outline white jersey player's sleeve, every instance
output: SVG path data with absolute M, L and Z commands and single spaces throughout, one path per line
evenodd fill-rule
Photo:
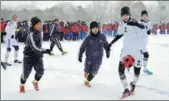
M 15 30 L 13 26 L 13 23 L 12 22 L 8 22 L 5 28 L 5 32 L 8 34 L 6 35 L 9 39 L 12 35 L 15 35 Z
M 117 31 L 118 35 L 122 35 L 124 33 L 124 29 L 122 23 L 119 23 L 118 30 Z

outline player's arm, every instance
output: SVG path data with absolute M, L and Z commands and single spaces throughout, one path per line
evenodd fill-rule
M 82 62 L 82 58 L 83 54 L 85 51 L 87 47 L 88 41 L 88 37 L 90 36 L 87 36 L 83 42 L 80 48 L 80 50 L 78 56 L 78 61 L 81 62 Z
M 83 42 L 80 48 L 79 52 L 79 56 L 82 57 L 82 56 L 85 51 L 86 50 L 89 37 L 88 35 Z
M 104 44 L 103 44 L 105 51 L 107 51 L 108 43 L 108 42 L 104 34 L 103 35 Z
M 135 26 L 141 29 L 144 29 L 146 27 L 142 24 L 140 22 L 139 24 L 137 20 L 133 19 L 131 19 L 128 23 L 127 21 L 127 25 L 134 26 Z
M 104 40 L 103 38 L 104 42 L 104 44 L 103 45 L 106 53 L 106 57 L 109 58 L 110 56 L 110 48 L 107 48 L 108 46 L 109 45 L 107 40 L 104 34 L 103 35 Z
M 5 32 L 7 33 L 7 37 L 12 37 L 12 30 L 10 24 L 11 26 L 12 22 L 8 22 L 5 28 Z
M 122 38 L 123 34 L 119 35 L 118 35 L 110 42 L 111 46 L 113 44 L 121 38 Z
M 122 25 L 120 24 L 119 23 L 118 32 L 117 31 L 118 35 L 109 43 L 108 47 L 110 48 L 112 44 L 113 44 L 121 38 L 122 38 L 124 30 Z

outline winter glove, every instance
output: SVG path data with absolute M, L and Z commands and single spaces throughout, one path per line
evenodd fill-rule
M 11 37 L 13 40 L 14 36 L 14 35 L 12 35 Z
M 110 56 L 110 52 L 106 52 L 106 57 L 109 58 Z
M 79 62 L 82 62 L 82 56 L 79 56 L 78 59 Z
M 50 49 L 45 49 L 47 50 L 43 50 L 43 54 L 50 54 L 51 50 L 50 52 Z
M 106 57 L 109 58 L 110 56 L 110 49 L 109 47 L 106 51 Z
M 150 35 L 151 33 L 150 29 L 149 31 L 148 29 L 147 34 Z
M 108 43 L 107 50 L 111 50 L 110 49 L 112 45 L 111 42 L 109 45 Z

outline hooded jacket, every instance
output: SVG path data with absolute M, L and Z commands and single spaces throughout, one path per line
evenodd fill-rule
M 106 51 L 106 47 L 108 46 L 108 43 L 106 39 L 105 35 L 99 32 L 95 35 L 92 33 L 89 34 L 85 39 L 82 44 L 80 48 L 79 56 L 83 56 L 82 55 L 86 50 L 86 59 L 89 60 L 95 60 L 97 61 L 98 59 L 102 59 L 103 55 L 103 47 Z

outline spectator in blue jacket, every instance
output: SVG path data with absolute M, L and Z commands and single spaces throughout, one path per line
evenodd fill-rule
M 86 78 L 85 82 L 84 82 L 86 86 L 91 87 L 90 82 L 96 75 L 97 74 L 101 64 L 102 64 L 103 51 L 103 47 L 105 49 L 107 58 L 109 58 L 110 54 L 110 50 L 107 49 L 108 43 L 106 38 L 104 34 L 101 34 L 99 30 L 99 26 L 97 22 L 96 23 L 95 21 L 90 23 L 90 32 L 89 34 L 85 39 L 80 48 L 80 50 L 78 58 L 79 62 L 82 62 L 82 56 L 84 52 L 86 52 L 86 56 L 84 72 L 84 77 Z

